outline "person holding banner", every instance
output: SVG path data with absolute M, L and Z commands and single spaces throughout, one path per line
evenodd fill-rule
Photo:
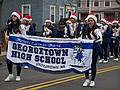
M 46 19 L 45 22 L 45 23 L 42 27 L 42 37 L 44 37 L 53 38 L 54 36 L 54 38 L 57 37 L 57 31 L 53 25 L 52 26 L 52 21 L 50 19 Z
M 21 33 L 19 29 L 19 27 L 21 23 L 20 19 L 21 21 L 21 13 L 17 12 L 13 12 L 11 15 L 11 16 L 10 20 L 8 20 L 5 30 L 5 32 L 7 33 L 6 36 L 7 40 L 8 39 L 10 34 L 18 34 L 19 33 L 20 34 Z M 11 62 L 11 61 L 7 59 L 7 66 L 9 74 L 7 77 L 4 81 L 9 81 L 13 79 L 14 77 L 12 71 L 13 62 Z M 20 80 L 21 66 L 17 64 L 16 63 L 17 72 L 16 81 L 20 81 Z M 8 35 L 8 36 L 7 37 L 7 35 Z
M 85 77 L 86 79 L 84 83 L 83 82 L 83 87 L 89 86 L 88 85 L 92 87 L 95 86 L 95 82 L 96 72 L 96 66 L 99 50 L 99 44 L 101 43 L 102 39 L 102 34 L 98 28 L 96 24 L 97 23 L 97 19 L 95 15 L 92 13 L 88 15 L 87 19 L 88 25 L 87 25 L 85 30 L 82 31 L 81 38 L 83 39 L 94 40 L 93 49 L 92 57 L 91 72 L 91 82 L 89 79 L 89 71 L 88 69 L 85 73 Z
M 29 35 L 34 36 L 35 34 L 35 30 L 33 24 L 31 24 L 32 18 L 30 15 L 25 15 L 22 20 L 23 22 L 23 24 L 21 24 L 19 29 L 20 29 L 22 35 Z
M 81 24 L 79 24 L 75 21 L 77 21 L 77 17 L 75 11 L 73 11 L 71 17 L 70 15 L 69 23 L 66 27 L 66 30 L 64 32 L 64 37 L 71 38 L 78 38 L 80 34 L 81 30 Z
M 19 28 L 21 32 L 22 35 L 27 35 L 34 36 L 35 34 L 35 29 L 33 24 L 31 24 L 32 18 L 30 15 L 25 15 L 22 20 L 23 21 L 23 25 L 22 23 Z M 23 67 L 26 69 L 29 67 L 27 66 Z

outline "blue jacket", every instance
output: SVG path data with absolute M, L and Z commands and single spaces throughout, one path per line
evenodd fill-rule
M 80 35 L 81 28 L 81 24 L 77 24 L 77 30 L 76 37 L 78 38 Z M 70 26 L 69 25 L 65 26 L 67 27 L 67 36 L 70 38 L 75 38 L 75 34 L 74 36 L 71 36 L 70 31 Z M 65 33 L 64 34 L 65 36 Z
M 54 26 L 52 26 L 49 28 L 52 32 L 48 35 L 46 37 L 50 37 L 49 36 L 52 38 L 56 38 L 57 36 L 57 31 Z M 42 37 L 44 37 L 46 36 L 43 36 L 44 31 L 45 33 L 44 29 L 45 25 L 43 25 L 42 28 Z
M 108 26 L 107 29 L 103 34 L 103 43 L 110 43 L 110 42 L 112 35 L 112 28 Z
M 35 34 L 35 29 L 32 23 L 29 29 L 30 30 L 25 33 L 28 35 L 34 36 Z

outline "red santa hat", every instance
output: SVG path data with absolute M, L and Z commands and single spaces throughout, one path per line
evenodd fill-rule
M 23 17 L 22 16 L 20 12 L 12 12 L 11 16 L 15 15 L 19 20 Z
M 97 22 L 97 18 L 92 11 L 87 17 L 86 20 L 89 20 L 87 19 L 91 18 L 95 20 L 95 22 Z
M 32 17 L 30 15 L 26 15 L 23 17 L 23 21 L 24 20 L 31 22 L 32 21 Z
M 120 22 L 118 20 L 114 20 L 113 19 L 112 24 L 118 24 Z
M 101 21 L 106 23 L 107 25 L 108 22 L 106 18 L 101 18 Z
M 77 12 L 73 11 L 71 16 L 70 17 L 70 18 L 74 18 L 76 21 L 77 19 L 76 13 Z
M 48 23 L 52 23 L 52 22 L 48 17 L 45 21 L 45 23 L 50 22 Z

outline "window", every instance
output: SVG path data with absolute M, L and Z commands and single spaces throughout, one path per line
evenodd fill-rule
M 105 1 L 104 4 L 105 7 L 107 7 L 111 6 L 111 2 L 109 1 Z
M 94 7 L 99 7 L 100 6 L 100 2 L 98 1 L 94 1 Z
M 51 5 L 50 8 L 50 18 L 53 23 L 55 23 L 55 6 Z
M 79 8 L 83 6 L 82 5 L 81 0 L 78 0 L 78 6 Z
M 23 4 L 22 7 L 22 17 L 24 17 L 24 16 L 29 14 L 30 16 L 31 14 L 31 5 L 29 4 Z
M 89 7 L 90 1 L 91 0 L 87 0 L 86 2 L 86 6 Z
M 59 20 L 62 18 L 64 18 L 64 7 L 60 7 L 59 10 Z

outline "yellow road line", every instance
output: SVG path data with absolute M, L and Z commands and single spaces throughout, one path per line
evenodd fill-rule
M 16 89 L 19 90 L 31 89 L 34 90 L 40 88 L 38 89 L 42 88 L 54 85 L 59 84 L 61 83 L 70 81 L 75 80 L 81 78 L 85 77 L 83 76 L 85 75 L 76 74 L 78 75 L 75 75 L 63 78 L 58 79 L 45 82 L 38 84 L 33 85 L 20 88 Z M 120 65 L 116 66 L 114 66 L 101 69 L 98 70 L 98 74 L 101 73 L 102 73 L 113 70 L 120 69 Z
M 31 90 L 35 90 L 43 88 L 50 86 L 53 86 L 54 85 L 63 83 L 71 81 L 85 77 L 83 76 L 78 76 L 80 77 L 76 77 L 65 80 L 52 83 L 40 86 L 32 88 L 31 89 Z M 120 67 L 116 68 L 111 69 L 98 72 L 97 74 L 99 74 L 110 71 L 118 69 L 120 69 Z

